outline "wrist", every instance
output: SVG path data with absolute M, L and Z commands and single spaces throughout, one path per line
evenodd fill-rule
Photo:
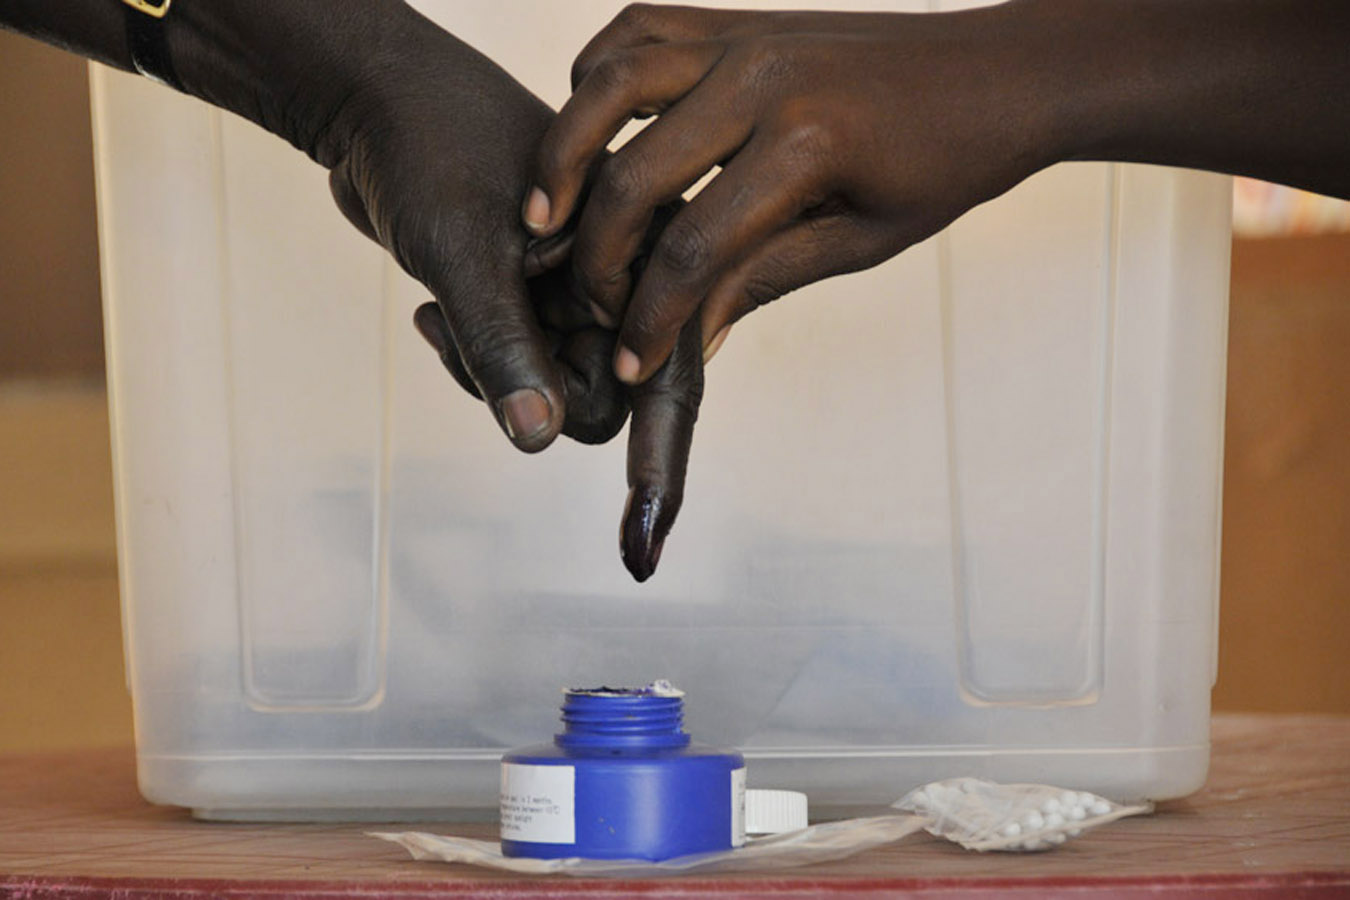
M 1080 131 L 1080 110 L 1071 81 L 1071 69 L 1062 58 L 1064 39 L 1061 6 L 1078 5 L 1074 0 L 1010 0 L 1004 3 L 941 15 L 963 23 L 960 38 L 950 43 L 965 68 L 977 72 L 970 81 L 981 86 L 968 92 L 983 97 L 982 145 L 1024 177 L 1072 157 Z M 1085 0 L 1089 5 L 1100 0 Z
M 1007 101 L 1010 109 L 1020 111 L 1014 118 L 1022 124 L 1021 144 L 1038 169 L 1081 157 L 1098 139 L 1102 109 L 1083 79 L 1090 77 L 1092 66 L 1083 64 L 1083 19 L 1092 15 L 1094 9 L 1106 5 L 1097 0 L 1015 0 L 981 11 L 994 17 L 994 51 L 1000 60 L 999 67 L 1008 86 Z
M 1060 159 L 1151 163 L 1248 175 L 1325 191 L 1346 191 L 1345 165 L 1350 119 L 1344 102 L 1347 37 L 1350 33 L 1350 5 L 1341 0 L 1079 0 L 1017 0 L 1044 38 L 1040 51 L 1054 85 L 1054 154 Z
M 1150 45 L 1158 36 L 1149 3 L 1133 5 L 1100 0 L 1016 0 L 1037 35 L 1034 56 L 1044 68 L 1048 111 L 1047 148 L 1053 162 L 1115 159 L 1140 115 L 1146 116 L 1161 97 L 1151 82 L 1160 75 L 1151 61 Z
M 283 138 L 329 168 L 344 156 L 356 125 L 353 98 L 397 60 L 402 36 L 419 16 L 401 0 L 223 0 L 219 2 L 175 4 L 167 21 L 169 48 L 186 92 L 242 116 Z

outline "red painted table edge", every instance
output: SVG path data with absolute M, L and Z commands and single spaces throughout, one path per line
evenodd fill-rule
M 681 877 L 641 880 L 572 879 L 565 876 L 516 880 L 391 882 L 143 878 L 0 875 L 0 899 L 121 897 L 154 900 L 209 897 L 242 898 L 299 898 L 319 900 L 377 897 L 393 900 L 423 900 L 427 898 L 520 897 L 542 900 L 553 897 L 677 897 L 681 898 L 796 897 L 828 898 L 1037 896 L 1045 898 L 1068 897 L 1171 898 L 1253 896 L 1312 898 L 1350 897 L 1350 865 L 1346 870 L 1243 874 L 1227 873 L 1141 877 L 921 878 L 838 878 L 818 879 L 781 876 L 731 880 Z

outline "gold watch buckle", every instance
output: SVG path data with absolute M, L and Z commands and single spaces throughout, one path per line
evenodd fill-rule
M 122 0 L 125 4 L 138 11 L 154 18 L 163 18 L 168 13 L 172 0 Z

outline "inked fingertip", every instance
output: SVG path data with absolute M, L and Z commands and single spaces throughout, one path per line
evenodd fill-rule
M 638 583 L 646 582 L 655 572 L 669 527 L 668 516 L 663 516 L 667 506 L 664 492 L 652 486 L 639 485 L 633 487 L 629 492 L 621 526 L 620 545 L 621 555 L 624 565 Z

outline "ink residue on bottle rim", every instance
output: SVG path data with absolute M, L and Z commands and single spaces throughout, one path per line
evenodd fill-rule
M 684 692 L 673 685 L 668 679 L 658 679 L 641 688 L 629 688 L 604 686 L 596 688 L 572 688 L 563 690 L 565 694 L 571 696 L 612 697 L 636 697 L 681 698 L 685 696 Z

